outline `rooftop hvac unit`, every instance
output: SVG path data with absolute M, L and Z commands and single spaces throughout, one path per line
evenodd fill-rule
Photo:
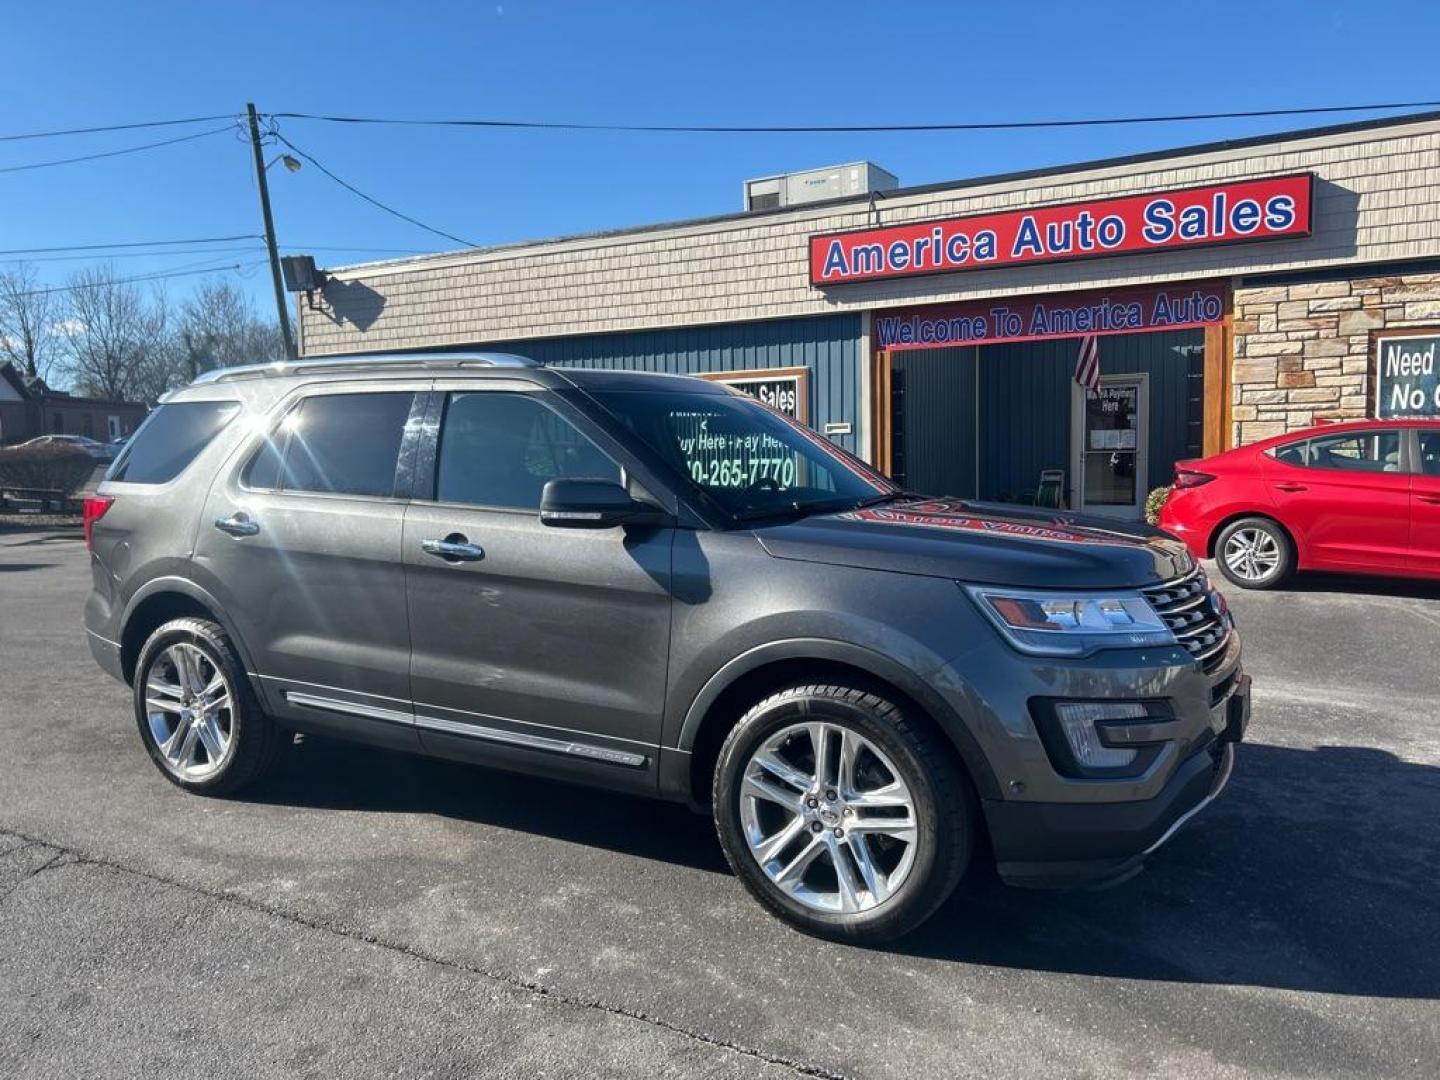
M 744 206 L 747 211 L 768 209 L 893 190 L 898 187 L 898 177 L 870 162 L 857 162 L 849 164 L 748 180 L 744 186 Z

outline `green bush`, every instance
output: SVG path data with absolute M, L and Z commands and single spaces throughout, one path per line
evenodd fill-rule
M 32 447 L 14 447 L 0 450 L 0 489 L 36 489 L 59 492 L 67 496 L 86 484 L 97 463 L 91 455 L 76 447 L 49 445 Z
M 1146 521 L 1153 526 L 1157 523 L 1162 508 L 1171 490 L 1171 486 L 1163 486 L 1151 490 L 1145 500 L 1144 512 Z

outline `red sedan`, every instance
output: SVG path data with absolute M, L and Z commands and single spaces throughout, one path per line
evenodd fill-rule
M 1297 569 L 1440 578 L 1440 420 L 1370 421 L 1322 424 L 1207 458 L 1176 463 L 1173 488 L 1160 513 L 1159 526 L 1184 541 L 1196 557 L 1215 557 L 1223 574 L 1238 587 L 1262 589 L 1277 586 Z

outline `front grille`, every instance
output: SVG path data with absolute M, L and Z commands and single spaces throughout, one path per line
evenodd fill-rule
M 1222 610 L 1204 572 L 1197 569 L 1189 575 L 1142 591 L 1152 606 L 1181 644 L 1193 655 L 1207 673 L 1216 669 L 1223 659 L 1232 628 L 1231 620 Z

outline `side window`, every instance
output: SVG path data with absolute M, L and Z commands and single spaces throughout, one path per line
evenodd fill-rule
M 544 485 L 550 479 L 604 479 L 621 482 L 620 468 L 575 427 L 529 394 L 499 391 L 449 393 L 441 428 L 437 462 L 436 497 L 438 501 L 511 509 L 538 510 Z
M 1310 441 L 1307 465 L 1312 468 L 1370 472 L 1400 472 L 1400 440 L 1399 431 L 1387 431 L 1355 432 L 1315 438 Z
M 1435 476 L 1440 476 L 1440 431 L 1422 431 L 1418 433 L 1419 443 L 1419 471 L 1426 475 Z
M 1309 442 L 1301 441 L 1274 448 L 1273 456 L 1277 461 L 1294 466 L 1304 466 L 1306 462 L 1306 452 Z
M 411 392 L 384 392 L 309 396 L 290 412 L 244 469 L 243 482 L 253 488 L 383 497 L 394 496 L 397 462 L 413 399 Z
M 149 415 L 107 473 L 107 479 L 132 483 L 163 484 L 178 476 L 240 411 L 240 403 L 232 401 L 208 401 L 204 402 L 175 402 L 162 405 Z

